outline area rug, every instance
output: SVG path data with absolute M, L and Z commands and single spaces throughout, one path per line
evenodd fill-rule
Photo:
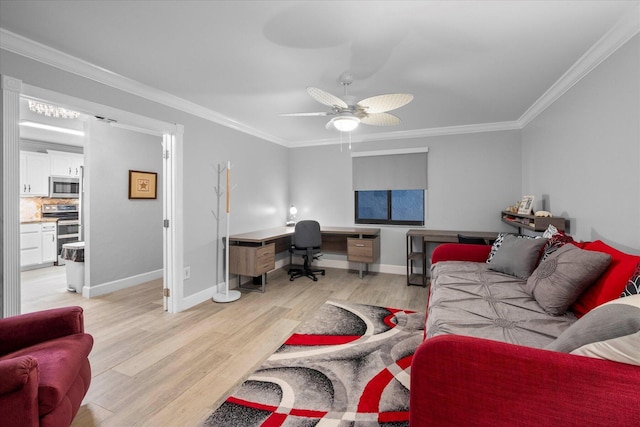
M 326 302 L 309 320 L 302 323 L 291 337 L 244 382 L 232 392 L 231 396 L 205 421 L 204 426 L 326 427 L 375 426 L 399 427 L 409 425 L 409 389 L 410 367 L 414 351 L 423 339 L 424 314 L 406 310 L 351 303 Z

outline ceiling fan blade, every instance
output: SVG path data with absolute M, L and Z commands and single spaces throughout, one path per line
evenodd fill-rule
M 317 101 L 323 104 L 331 107 L 344 108 L 348 108 L 348 105 L 343 100 L 336 96 L 322 90 L 318 88 L 312 87 L 307 87 L 307 91 L 309 95 Z
M 407 104 L 413 100 L 413 95 L 401 93 L 394 94 L 388 94 L 375 96 L 362 100 L 357 103 L 357 107 L 364 109 L 369 114 L 382 113 L 399 108 Z
M 401 122 L 400 118 L 392 114 L 388 113 L 376 113 L 367 115 L 361 118 L 361 123 L 369 125 L 380 126 L 390 126 L 399 125 Z
M 312 112 L 304 113 L 306 112 L 303 112 L 299 113 L 282 113 L 278 115 L 285 117 L 304 116 L 325 116 L 330 115 L 333 113 L 327 112 Z

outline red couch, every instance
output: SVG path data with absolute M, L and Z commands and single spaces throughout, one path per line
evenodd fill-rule
M 0 425 L 13 427 L 40 426 L 58 427 L 70 425 L 78 410 L 89 387 L 91 376 L 91 371 L 88 357 L 93 345 L 93 339 L 91 335 L 84 333 L 84 322 L 82 307 L 65 307 L 0 319 Z
M 414 354 L 411 371 L 410 406 L 410 423 L 411 427 L 476 426 L 506 427 L 511 426 L 624 426 L 639 425 L 640 417 L 640 368 L 633 365 L 512 344 L 487 339 L 451 334 L 426 338 Z M 455 260 L 484 263 L 491 247 L 479 245 L 445 244 L 437 247 L 432 256 L 432 264 L 442 261 Z M 611 266 L 603 275 L 603 281 L 617 275 L 610 270 L 626 263 L 616 261 L 615 256 Z M 586 291 L 587 299 L 595 300 L 593 291 Z M 602 281 L 591 287 L 606 287 Z

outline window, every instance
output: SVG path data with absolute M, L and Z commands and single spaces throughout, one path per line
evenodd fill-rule
M 422 227 L 425 223 L 425 191 L 427 187 L 427 147 L 419 148 L 361 152 L 352 153 L 352 181 L 355 198 L 355 223 L 362 224 L 418 225 Z
M 360 224 L 381 224 L 404 225 L 424 225 L 424 190 L 420 189 L 418 190 L 381 190 L 355 191 L 355 223 Z

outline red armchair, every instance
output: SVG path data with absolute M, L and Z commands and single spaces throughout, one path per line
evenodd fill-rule
M 88 357 L 94 341 L 91 335 L 84 333 L 84 321 L 82 307 L 65 307 L 0 319 L 0 424 L 14 427 L 31 426 L 59 427 L 70 425 L 78 410 L 89 387 L 91 376 L 91 371 Z

